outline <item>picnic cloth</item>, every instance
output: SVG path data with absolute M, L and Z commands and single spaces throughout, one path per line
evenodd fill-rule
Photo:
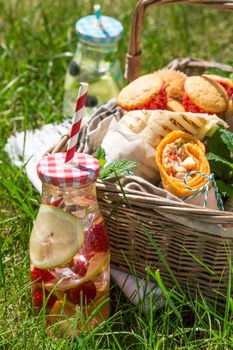
M 37 174 L 36 167 L 38 162 L 47 150 L 56 144 L 61 137 L 69 132 L 73 121 L 69 119 L 59 124 L 53 123 L 45 125 L 39 129 L 23 132 L 19 132 L 9 138 L 5 147 L 5 149 L 9 156 L 12 163 L 20 168 L 24 167 L 25 172 L 31 182 L 37 190 L 41 193 L 42 186 Z M 95 150 L 101 143 L 113 118 L 121 118 L 121 112 L 116 105 L 115 100 L 111 100 L 105 105 L 96 110 L 91 119 L 83 119 L 82 126 L 78 139 L 78 146 L 77 151 L 93 154 Z M 155 283 L 137 277 L 111 268 L 111 275 L 113 279 L 119 286 L 130 301 L 136 305 L 142 300 L 143 309 L 146 313 L 150 305 L 152 296 L 154 309 L 160 308 L 164 303 L 162 293 Z M 154 193 L 163 197 L 179 201 L 179 199 L 160 188 L 156 187 L 139 177 L 135 176 L 125 178 L 123 182 L 126 188 L 135 189 L 146 192 Z

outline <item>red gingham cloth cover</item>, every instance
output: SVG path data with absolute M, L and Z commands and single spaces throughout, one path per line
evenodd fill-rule
M 94 157 L 84 153 L 75 153 L 73 160 L 69 163 L 65 163 L 66 152 L 61 152 L 53 155 L 45 156 L 38 162 L 37 168 L 37 172 L 39 177 L 42 182 L 62 187 L 77 187 L 86 185 L 96 180 L 99 174 L 100 167 L 99 165 L 99 161 Z

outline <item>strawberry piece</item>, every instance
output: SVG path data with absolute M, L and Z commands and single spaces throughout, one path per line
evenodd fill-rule
M 183 105 L 186 112 L 198 113 L 213 114 L 212 112 L 206 111 L 198 106 L 190 99 L 186 93 L 184 93 L 183 100 Z M 214 113 L 214 115 L 215 114 L 221 118 L 223 114 L 223 112 L 219 112 L 221 113 Z
M 34 305 L 39 308 L 41 308 L 43 304 L 43 289 L 41 287 L 37 287 L 39 288 L 34 289 L 32 294 L 33 298 Z M 46 307 L 52 307 L 55 302 L 57 301 L 57 297 L 55 295 L 51 294 L 48 299 L 46 305 Z M 49 293 L 48 291 L 45 291 L 45 297 L 48 297 Z
M 81 305 L 86 305 L 96 298 L 97 291 L 95 285 L 92 280 L 88 282 L 85 282 L 77 287 L 69 290 L 66 292 L 67 298 L 67 299 L 73 303 L 78 305 L 83 304 Z
M 54 277 L 48 270 L 43 270 L 36 267 L 32 267 L 34 268 L 31 271 L 31 281 L 33 281 L 37 280 L 39 282 L 47 282 L 55 278 Z
M 43 293 L 42 289 L 37 289 L 33 291 L 33 301 L 35 306 L 41 308 L 43 304 Z
M 138 107 L 134 108 L 135 110 L 144 109 L 150 110 L 161 109 L 165 109 L 167 104 L 166 86 L 164 82 L 161 91 L 151 100 L 143 105 L 142 105 Z
M 89 228 L 85 233 L 84 243 L 82 251 L 82 253 L 95 252 L 104 252 L 108 251 L 110 247 L 109 245 L 109 241 L 108 234 L 103 221 L 101 222 L 93 225 L 89 227 Z
M 88 253 L 90 254 L 86 254 L 80 255 L 72 260 L 70 264 L 70 269 L 81 277 L 84 277 L 86 274 L 90 263 L 94 255 L 94 253 Z
M 216 80 L 225 90 L 229 98 L 231 98 L 231 97 L 233 94 L 233 87 L 226 83 L 221 81 Z
M 193 102 L 192 101 L 185 92 L 183 98 L 183 105 L 186 112 L 201 113 L 209 113 L 198 106 Z

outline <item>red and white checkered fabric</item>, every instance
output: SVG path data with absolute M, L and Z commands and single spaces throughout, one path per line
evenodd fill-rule
M 99 174 L 100 167 L 99 162 L 96 158 L 87 154 L 81 153 L 76 152 L 71 163 L 65 163 L 66 152 L 61 152 L 53 155 L 45 156 L 38 162 L 37 169 L 38 175 L 41 181 L 50 184 L 57 186 L 64 187 L 78 187 L 86 185 L 96 180 Z

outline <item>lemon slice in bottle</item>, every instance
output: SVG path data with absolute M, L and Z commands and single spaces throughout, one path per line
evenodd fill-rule
M 59 208 L 53 206 L 42 204 L 40 207 L 30 238 L 30 257 L 32 264 L 41 269 L 51 269 L 57 266 L 61 266 L 70 261 L 73 256 L 77 254 L 84 240 L 84 228 L 80 221 L 74 216 L 66 212 Z
M 74 288 L 85 282 L 93 279 L 105 270 L 110 260 L 109 252 L 97 252 L 92 259 L 88 268 L 86 275 L 83 277 L 75 279 L 70 278 L 66 278 L 58 282 L 57 284 L 51 281 L 45 283 L 45 285 L 46 289 L 50 291 L 54 289 L 55 286 L 57 291 L 64 291 L 69 289 Z

